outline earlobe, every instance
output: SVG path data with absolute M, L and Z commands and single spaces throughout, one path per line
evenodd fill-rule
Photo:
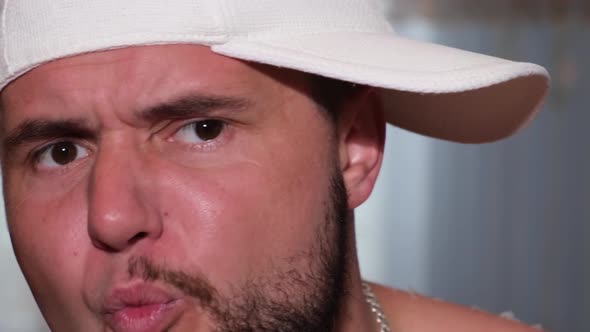
M 339 120 L 339 152 L 341 169 L 348 196 L 348 208 L 352 209 L 357 207 L 367 199 L 372 191 L 382 163 L 385 138 L 385 122 L 379 92 L 374 89 L 368 89 L 343 106 L 341 122 Z

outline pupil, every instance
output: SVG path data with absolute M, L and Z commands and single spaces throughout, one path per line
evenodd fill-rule
M 70 163 L 75 160 L 77 155 L 77 151 L 76 147 L 73 143 L 69 142 L 61 142 L 56 144 L 52 149 L 51 154 L 52 158 L 57 164 L 64 165 Z
M 195 129 L 197 136 L 201 139 L 205 141 L 213 140 L 219 136 L 223 128 L 223 122 L 216 120 L 208 120 L 199 122 L 195 125 Z

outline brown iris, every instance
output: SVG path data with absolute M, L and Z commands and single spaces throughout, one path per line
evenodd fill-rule
M 53 160 L 56 163 L 60 165 L 65 165 L 75 161 L 78 154 L 77 146 L 71 142 L 61 142 L 55 144 L 51 149 L 51 156 Z
M 196 122 L 193 126 L 196 134 L 201 140 L 205 141 L 209 141 L 214 139 L 218 137 L 223 129 L 224 125 L 223 121 L 215 120 L 207 120 Z

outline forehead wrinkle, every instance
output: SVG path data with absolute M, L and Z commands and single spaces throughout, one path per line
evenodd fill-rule
M 275 70 L 213 55 L 201 50 L 195 53 L 195 58 L 207 60 L 204 65 L 190 65 L 186 59 L 188 54 L 192 55 L 197 48 L 178 48 L 170 49 L 180 57 L 181 63 L 187 65 L 186 70 L 172 69 L 150 71 L 154 63 L 161 63 L 153 55 L 159 55 L 164 48 L 158 47 L 140 47 L 100 52 L 61 59 L 36 68 L 31 72 L 39 74 L 45 73 L 49 77 L 58 79 L 58 84 L 47 84 L 40 86 L 56 92 L 51 94 L 58 104 L 77 105 L 77 112 L 85 117 L 91 113 L 95 114 L 88 119 L 94 122 L 115 124 L 113 116 L 103 117 L 110 113 L 120 121 L 133 127 L 145 125 L 137 123 L 137 112 L 143 113 L 140 108 L 155 108 L 154 98 L 162 101 L 158 107 L 167 105 L 186 110 L 190 108 L 210 111 L 223 109 L 242 110 L 252 102 L 237 102 L 226 100 L 221 104 L 217 93 L 246 95 L 253 100 L 261 99 L 271 93 L 276 96 L 285 83 L 274 76 L 285 73 L 281 70 Z M 87 68 L 110 64 L 124 70 L 125 74 L 118 70 L 103 72 L 92 78 L 93 83 L 105 81 L 104 87 L 98 83 L 91 85 L 86 84 L 78 85 Z M 183 90 L 188 91 L 187 95 L 196 90 L 204 91 L 200 95 L 178 98 L 183 102 L 167 101 L 166 93 L 176 94 Z M 85 92 L 92 91 L 95 101 L 102 105 L 95 105 L 93 110 L 87 110 L 90 106 L 89 100 L 84 100 Z M 108 109 L 110 112 L 99 112 L 98 109 Z M 258 87 L 272 88 L 269 92 Z M 215 74 L 216 79 L 211 79 L 210 74 Z M 49 92 L 45 92 L 44 98 L 48 97 Z M 63 114 L 66 107 L 60 107 Z M 79 110 L 87 108 L 82 114 Z M 67 96 L 62 93 L 68 91 Z M 162 116 L 166 112 L 159 112 Z M 63 70 L 65 75 L 60 75 Z
M 69 56 L 48 62 L 32 70 L 39 71 L 49 71 L 65 69 L 69 70 L 72 68 L 81 68 L 97 66 L 110 65 L 117 63 L 126 64 L 133 63 L 134 60 L 137 60 L 138 56 L 134 50 L 137 48 L 129 47 L 117 49 L 115 53 L 111 50 L 102 50 L 86 53 Z M 128 68 L 130 67 L 126 66 L 124 67 Z

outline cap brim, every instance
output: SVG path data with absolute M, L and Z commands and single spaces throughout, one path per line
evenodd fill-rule
M 394 125 L 422 134 L 442 139 L 466 143 L 477 143 L 494 141 L 511 135 L 524 125 L 540 107 L 548 89 L 549 75 L 543 67 L 532 64 L 515 62 L 438 45 L 419 42 L 385 34 L 363 33 L 339 33 L 335 32 L 264 39 L 236 38 L 211 47 L 214 52 L 236 58 L 293 69 L 366 85 L 383 88 L 386 119 Z

